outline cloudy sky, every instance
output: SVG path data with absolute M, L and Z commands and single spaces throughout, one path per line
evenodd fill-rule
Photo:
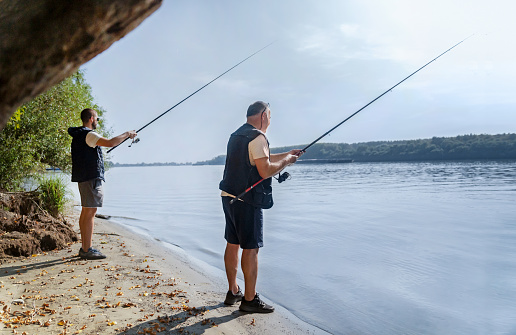
M 310 142 L 439 54 L 470 35 L 474 35 L 331 133 L 323 142 L 341 142 L 350 143 L 380 140 L 400 140 L 471 134 L 492 134 L 516 132 L 516 24 L 514 18 L 516 3 L 512 1 L 406 0 L 316 0 L 209 1 L 165 0 L 161 8 L 125 37 L 82 67 L 98 104 L 108 111 L 106 118 L 115 135 L 130 129 L 138 129 L 246 57 L 271 42 L 275 43 L 216 81 L 140 132 L 140 142 L 129 149 L 125 143 L 111 153 L 112 161 L 123 163 L 156 162 L 192 162 L 210 159 L 224 153 L 229 135 L 244 122 L 247 106 L 258 99 L 270 102 L 272 112 L 272 124 L 267 133 L 272 146 L 303 145 Z

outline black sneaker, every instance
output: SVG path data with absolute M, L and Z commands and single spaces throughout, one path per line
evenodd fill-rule
M 233 294 L 231 290 L 228 291 L 224 302 L 225 305 L 232 305 L 242 300 L 244 296 L 239 287 L 238 288 L 238 292 L 235 294 Z
M 84 251 L 81 246 L 78 256 L 83 259 L 91 260 L 104 259 L 107 257 L 99 251 L 91 247 L 89 248 L 87 252 Z
M 261 300 L 258 294 L 257 293 L 252 301 L 248 301 L 243 298 L 239 308 L 241 311 L 255 313 L 270 313 L 274 312 L 274 307 L 270 305 L 267 304 Z

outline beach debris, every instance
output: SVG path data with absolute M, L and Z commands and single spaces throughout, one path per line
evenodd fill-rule
M 212 320 L 208 318 L 204 319 L 201 322 L 202 325 L 208 325 L 212 327 L 218 327 L 218 325 Z
M 103 219 L 108 220 L 112 217 L 108 215 L 98 214 L 98 213 L 94 215 L 96 216 L 94 217 Z
M 25 304 L 25 301 L 22 299 L 13 299 L 11 303 L 15 305 L 21 305 Z

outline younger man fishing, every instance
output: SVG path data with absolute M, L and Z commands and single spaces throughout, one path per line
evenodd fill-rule
M 103 259 L 107 257 L 96 249 L 91 247 L 93 234 L 94 222 L 94 218 L 98 207 L 102 207 L 103 202 L 102 181 L 105 181 L 104 176 L 104 164 L 101 146 L 108 147 L 112 147 L 119 144 L 127 138 L 133 138 L 138 135 L 134 130 L 125 132 L 120 135 L 110 139 L 106 139 L 93 131 L 97 128 L 99 119 L 95 110 L 91 109 L 84 109 L 81 113 L 82 127 L 70 127 L 67 132 L 73 137 L 71 146 L 72 162 L 72 182 L 78 182 L 82 208 L 79 220 L 79 224 L 81 235 L 82 247 L 80 248 L 78 256 L 83 259 Z

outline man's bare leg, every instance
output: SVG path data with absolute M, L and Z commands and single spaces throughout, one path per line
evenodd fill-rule
M 249 301 L 253 300 L 256 294 L 256 287 L 258 271 L 258 253 L 259 249 L 258 248 L 254 249 L 244 249 L 242 253 L 241 267 L 244 274 L 245 287 L 245 291 L 244 296 L 245 300 Z
M 79 224 L 81 235 L 82 247 L 83 251 L 87 252 L 92 245 L 92 241 L 94 224 L 94 218 L 98 208 L 86 207 L 82 207 L 82 208 L 79 220 Z
M 239 256 L 240 245 L 227 243 L 226 249 L 225 251 L 224 258 L 226 273 L 228 281 L 229 288 L 228 290 L 235 294 L 238 292 L 237 276 Z

